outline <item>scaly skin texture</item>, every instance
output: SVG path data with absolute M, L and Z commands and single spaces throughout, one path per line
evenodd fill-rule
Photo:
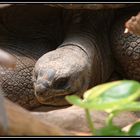
M 34 77 L 35 81 L 34 83 L 36 94 L 36 96 L 40 103 L 58 106 L 59 105 L 64 105 L 68 104 L 65 99 L 65 96 L 73 94 L 80 96 L 82 96 L 85 91 L 89 88 L 101 83 L 107 81 L 112 73 L 113 69 L 111 55 L 109 48 L 108 35 L 109 25 L 109 21 L 112 14 L 108 11 L 79 11 L 75 11 L 71 25 L 67 31 L 63 43 L 55 50 L 47 53 L 40 58 L 37 62 L 35 66 L 34 73 Z
M 137 80 L 140 81 L 140 36 L 135 35 L 130 33 L 124 34 L 125 26 L 124 26 L 126 21 L 133 15 L 134 15 L 138 12 L 136 11 L 135 13 L 131 12 L 129 15 L 128 12 L 125 12 L 117 18 L 116 19 L 114 22 L 114 26 L 112 26 L 111 41 L 112 45 L 112 50 L 119 68 L 118 70 L 119 74 L 120 72 L 124 78 Z
M 62 37 L 62 22 L 61 24 L 62 10 L 58 9 L 50 8 L 42 5 L 19 5 L 17 6 L 12 6 L 0 11 L 0 15 L 1 19 L 0 24 L 0 45 L 2 49 L 12 54 L 17 58 L 16 67 L 14 70 L 3 68 L 5 67 L 0 67 L 0 84 L 4 92 L 4 96 L 5 96 L 14 102 L 28 109 L 31 109 L 40 106 L 40 104 L 35 97 L 34 93 L 32 77 L 32 71 L 36 61 L 45 53 L 56 48 L 61 41 Z M 51 17 L 50 15 L 51 12 Z
M 32 109 L 44 104 L 54 105 L 56 106 L 69 104 L 64 99 L 64 95 L 75 94 L 82 96 L 85 90 L 98 84 L 108 81 L 114 71 L 112 55 L 110 49 L 109 38 L 112 16 L 111 10 L 88 11 L 80 10 L 65 11 L 63 15 L 63 9 L 57 9 L 51 8 L 41 5 L 22 5 L 18 6 L 13 6 L 0 11 L 0 33 L 0 46 L 5 50 L 12 53 L 13 55 L 17 57 L 17 67 L 15 71 L 7 70 L 1 67 L 0 72 L 2 77 L 0 83 L 4 91 L 4 95 L 13 101 L 28 109 Z M 136 44 L 135 39 L 138 41 L 139 39 L 134 37 L 134 42 L 132 35 L 124 37 L 122 33 L 118 33 L 123 25 L 123 21 L 120 26 L 116 24 L 117 28 L 113 29 L 117 34 L 113 33 L 114 39 L 112 39 L 114 44 L 113 49 L 118 62 L 121 66 L 121 70 L 123 74 L 126 73 L 126 77 L 130 76 L 129 79 L 138 79 L 139 75 L 139 65 L 137 57 L 139 57 L 139 49 Z M 129 52 L 121 43 L 121 47 L 118 47 L 117 43 L 120 44 L 115 39 L 117 40 L 118 34 L 122 35 L 119 39 L 124 44 L 131 40 L 131 47 Z M 33 90 L 32 71 L 36 62 L 36 64 L 34 71 L 34 78 L 35 96 Z M 54 48 L 59 47 L 54 51 L 50 51 L 56 49 Z

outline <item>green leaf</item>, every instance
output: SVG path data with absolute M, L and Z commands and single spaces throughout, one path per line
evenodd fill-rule
M 101 94 L 105 91 L 111 87 L 116 85 L 122 82 L 123 81 L 114 81 L 116 82 L 111 82 L 103 84 L 98 85 L 90 89 L 85 92 L 83 97 L 85 98 L 83 99 L 93 99 L 99 96 L 101 95 L 99 94 Z
M 140 96 L 140 83 L 132 80 L 121 80 L 123 81 L 111 82 L 97 86 L 85 92 L 83 101 L 82 99 L 81 99 L 77 96 L 68 96 L 67 95 L 66 100 L 72 104 L 79 106 L 83 108 L 88 109 L 103 110 L 109 113 L 115 110 L 119 110 L 120 107 L 122 111 L 125 107 L 126 108 L 128 109 L 128 104 L 130 108 L 132 108 L 132 104 L 131 107 L 130 107 L 129 103 L 136 99 Z M 134 108 L 134 103 L 133 106 Z M 136 104 L 135 107 L 136 109 Z
M 108 125 L 110 126 L 106 126 L 96 131 L 96 136 L 124 136 L 128 134 L 126 133 L 125 132 L 121 130 L 121 128 L 114 125 Z
M 115 110 L 118 111 L 139 111 L 140 109 L 140 102 L 131 102 L 127 104 L 124 104 L 122 107 L 121 105 Z
M 134 124 L 133 125 L 130 129 L 128 133 L 130 136 L 140 136 L 140 122 L 138 122 Z
M 76 95 L 72 95 L 70 96 L 66 96 L 65 99 L 71 104 L 78 106 L 82 108 L 87 109 L 89 108 L 90 104 L 93 104 L 93 102 L 86 102 L 88 103 L 84 102 L 83 101 L 83 100 Z
M 84 98 L 83 102 L 86 104 L 88 104 L 88 106 L 86 105 L 88 108 L 89 109 L 95 109 L 95 108 L 99 110 L 107 110 L 105 111 L 109 112 L 116 109 L 117 108 L 121 105 L 127 104 L 132 101 L 136 99 L 140 96 L 140 83 L 135 81 L 129 80 L 122 80 L 121 82 L 119 81 L 111 83 L 107 83 L 107 84 L 100 85 L 94 88 L 89 91 L 86 92 Z M 96 89 L 101 88 L 99 91 Z M 102 89 L 104 90 L 101 90 Z
M 130 98 L 130 100 L 133 100 L 140 96 L 140 84 L 138 82 L 132 81 L 124 81 L 120 82 L 120 83 L 116 85 L 111 87 L 102 93 L 100 97 L 102 98 L 104 102 L 110 102 L 124 98 Z M 137 92 L 139 89 L 139 95 Z
M 104 101 L 116 100 L 128 97 L 130 96 L 134 96 L 134 97 L 135 98 L 137 98 L 138 94 L 134 95 L 134 92 L 135 94 L 137 90 L 140 90 L 140 83 L 132 80 L 121 80 L 123 81 L 119 81 L 111 82 L 97 86 L 93 88 L 86 92 L 85 91 L 84 98 L 84 99 L 89 100 L 95 99 L 95 98 L 99 97 L 103 98 Z
M 78 96 L 74 95 L 70 95 L 72 96 L 67 96 L 65 97 L 68 102 L 75 105 L 82 107 L 84 107 L 83 99 L 82 101 Z

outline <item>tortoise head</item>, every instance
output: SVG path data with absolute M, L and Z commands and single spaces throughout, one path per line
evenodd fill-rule
M 87 62 L 87 56 L 82 52 L 77 51 L 79 50 L 74 50 L 70 47 L 66 48 L 60 48 L 45 54 L 38 60 L 35 66 L 33 74 L 34 83 L 35 95 L 40 103 L 48 105 L 66 105 L 68 104 L 65 99 L 66 94 L 67 95 L 76 94 L 81 96 L 86 89 L 87 89 L 89 84 Z

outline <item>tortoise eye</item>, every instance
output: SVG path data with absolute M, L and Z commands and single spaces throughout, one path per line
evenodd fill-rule
M 53 85 L 53 88 L 56 89 L 64 89 L 68 86 L 69 78 L 70 77 L 66 77 L 64 78 L 60 78 L 55 81 Z

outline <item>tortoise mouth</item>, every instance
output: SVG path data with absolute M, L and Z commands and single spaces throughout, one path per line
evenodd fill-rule
M 36 91 L 35 90 L 35 95 L 39 103 L 46 105 L 58 106 L 61 105 L 59 106 L 64 105 L 70 104 L 65 100 L 65 96 L 70 95 L 76 94 L 79 93 L 77 89 L 76 91 L 72 92 L 65 91 L 61 92 L 58 94 L 58 92 L 48 92 L 50 91 L 46 92 L 42 93 L 44 94 L 38 95 Z M 59 99 L 62 104 L 59 104 L 58 101 Z

